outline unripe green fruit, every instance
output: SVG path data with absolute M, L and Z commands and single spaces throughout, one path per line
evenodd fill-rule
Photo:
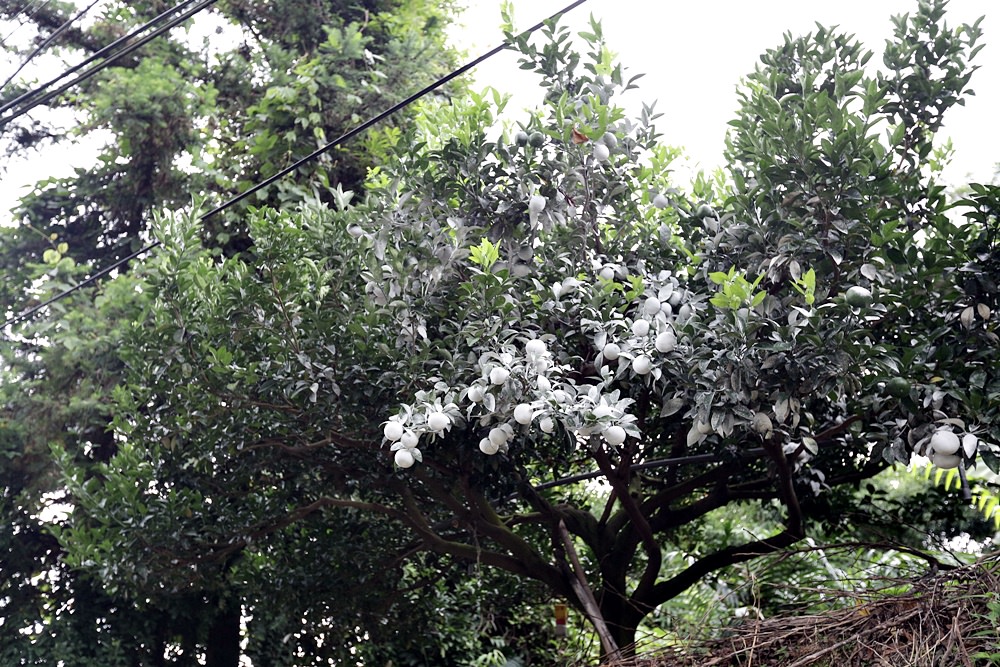
M 695 215 L 700 218 L 710 217 L 714 217 L 715 213 L 714 209 L 710 206 L 706 204 L 701 204 L 696 210 Z
M 845 298 L 848 305 L 855 308 L 863 308 L 868 306 L 872 303 L 873 299 L 871 292 L 866 288 L 859 286 L 853 286 L 846 291 Z
M 515 141 L 518 146 L 525 146 L 529 141 L 529 136 L 526 132 L 522 131 L 518 131 L 515 135 Z
M 887 382 L 886 387 L 886 391 L 889 395 L 897 398 L 901 398 L 907 396 L 910 390 L 910 383 L 905 378 L 899 377 L 894 377 Z
M 528 139 L 528 144 L 534 148 L 538 148 L 543 146 L 545 142 L 545 135 L 540 132 L 532 132 Z

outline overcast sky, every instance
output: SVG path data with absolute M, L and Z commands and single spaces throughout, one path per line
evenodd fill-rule
M 692 159 L 706 168 L 720 165 L 726 127 L 736 107 L 735 88 L 741 77 L 752 70 L 762 51 L 779 45 L 786 30 L 798 36 L 815 30 L 815 22 L 853 34 L 876 54 L 869 65 L 880 63 L 882 46 L 892 34 L 891 15 L 916 11 L 917 0 L 758 0 L 754 2 L 731 0 L 698 0 L 692 3 L 663 0 L 589 0 L 566 16 L 564 23 L 576 32 L 586 28 L 590 13 L 602 22 L 608 45 L 632 73 L 646 73 L 639 83 L 639 100 L 656 101 L 663 118 L 657 122 L 666 142 L 684 147 Z M 954 163 L 946 175 L 957 183 L 970 174 L 977 180 L 990 180 L 1000 156 L 1000 132 L 995 128 L 1000 108 L 1000 4 L 994 0 L 950 0 L 947 17 L 949 25 L 973 22 L 982 15 L 985 47 L 973 62 L 981 66 L 971 82 L 977 96 L 949 112 L 944 134 L 952 137 L 956 151 Z M 457 34 L 475 56 L 500 42 L 500 0 L 465 0 L 470 7 Z M 501 54 L 477 68 L 477 82 L 508 91 L 520 91 L 516 100 L 522 107 L 538 101 L 533 78 L 516 70 L 514 54 Z M 526 28 L 568 4 L 571 0 L 514 0 L 517 28 Z
M 816 21 L 854 34 L 878 55 L 871 62 L 879 62 L 881 47 L 892 32 L 889 16 L 915 10 L 917 0 L 756 0 L 700 0 L 696 2 L 674 2 L 666 0 L 590 0 L 567 15 L 565 23 L 575 32 L 586 28 L 589 13 L 602 21 L 608 44 L 631 73 L 645 73 L 633 103 L 657 101 L 657 110 L 664 114 L 657 124 L 667 143 L 684 147 L 693 163 L 708 168 L 720 165 L 726 126 L 736 107 L 735 89 L 741 77 L 752 69 L 762 51 L 780 44 L 785 30 L 799 35 L 814 30 Z M 951 0 L 947 21 L 952 25 L 973 21 L 984 14 L 985 47 L 975 61 L 981 68 L 971 82 L 977 94 L 964 106 L 950 110 L 944 133 L 953 139 L 956 151 L 954 162 L 945 176 L 956 184 L 968 179 L 989 181 L 1000 158 L 1000 135 L 995 126 L 1000 104 L 1000 9 L 995 0 Z M 455 41 L 474 57 L 500 43 L 500 0 L 465 0 L 469 8 L 454 30 Z M 515 95 L 512 109 L 536 105 L 539 96 L 536 78 L 517 69 L 515 55 L 506 51 L 483 64 L 474 72 L 478 86 L 492 86 Z M 0 224 L 8 219 L 7 210 L 25 185 L 47 175 L 68 175 L 71 164 L 85 166 L 87 151 L 67 161 L 65 149 L 27 165 L 18 165 L 0 178 Z M 524 29 L 568 4 L 570 0 L 514 0 L 516 27 Z

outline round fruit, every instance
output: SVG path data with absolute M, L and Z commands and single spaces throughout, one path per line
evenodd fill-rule
M 557 403 L 561 404 L 565 404 L 569 402 L 570 397 L 565 391 L 561 390 L 555 390 L 553 393 L 553 397 Z
M 548 378 L 540 374 L 537 378 L 536 383 L 538 390 L 542 392 L 547 392 L 551 390 L 551 383 Z
M 934 453 L 931 457 L 932 464 L 941 469 L 950 469 L 957 468 L 963 458 L 955 454 L 946 454 Z
M 609 281 L 613 280 L 615 276 L 615 270 L 610 266 L 604 266 L 599 273 L 600 278 L 604 280 Z
M 488 438 L 484 438 L 480 441 L 479 446 L 480 450 L 485 454 L 489 455 L 493 455 L 497 453 L 499 449 L 499 445 L 495 443 Z
M 404 432 L 403 425 L 397 421 L 388 421 L 383 428 L 383 433 L 386 439 L 393 442 L 400 440 Z
M 547 350 L 547 348 L 544 342 L 538 339 L 532 339 L 527 342 L 525 346 L 525 350 L 528 356 L 535 358 L 539 357 L 545 354 Z
M 347 231 L 351 236 L 355 238 L 359 238 L 364 235 L 364 229 L 360 225 L 354 224 L 348 225 Z
M 520 424 L 526 425 L 531 423 L 533 415 L 532 406 L 526 403 L 521 403 L 516 406 L 513 413 L 515 421 Z
M 471 402 L 477 403 L 481 402 L 484 398 L 484 393 L 483 389 L 477 386 L 473 386 L 469 388 L 467 396 Z
M 529 212 L 536 215 L 545 209 L 546 202 L 545 198 L 537 194 L 530 197 L 528 206 Z
M 661 305 L 660 301 L 655 297 L 648 297 L 644 303 L 643 308 L 645 313 L 650 316 L 655 315 L 660 312 Z
M 546 433 L 552 433 L 555 428 L 555 423 L 550 417 L 546 417 L 539 421 L 539 426 L 542 431 Z
M 529 142 L 529 137 L 527 133 L 523 131 L 518 131 L 515 135 L 515 141 L 518 146 L 524 146 Z
M 657 351 L 663 353 L 669 353 L 676 347 L 676 337 L 673 331 L 668 330 L 659 334 L 655 340 L 654 345 Z
M 947 455 L 952 455 L 956 454 L 961 446 L 958 436 L 948 429 L 937 430 L 931 439 L 930 446 L 936 454 Z
M 545 136 L 540 132 L 533 132 L 529 137 L 528 141 L 529 145 L 535 148 L 538 148 L 544 145 L 545 141 Z
M 613 412 L 610 406 L 602 404 L 597 406 L 596 406 L 593 412 L 595 418 L 600 419 L 607 416 L 610 416 Z
M 651 371 L 652 363 L 648 356 L 642 355 L 632 360 L 632 368 L 635 373 L 639 375 L 646 375 Z
M 615 446 L 620 445 L 626 439 L 626 431 L 620 426 L 614 425 L 607 428 L 603 433 L 604 438 L 610 445 Z
M 619 358 L 621 350 L 619 345 L 612 342 L 605 345 L 602 351 L 603 356 L 606 360 L 613 361 Z
M 894 377 L 887 382 L 886 387 L 887 393 L 893 397 L 900 398 L 907 396 L 910 390 L 910 383 L 905 378 L 899 377 Z
M 601 138 L 601 142 L 609 148 L 612 149 L 616 148 L 618 144 L 618 140 L 615 134 L 611 132 L 605 132 Z
M 712 207 L 706 204 L 701 204 L 696 210 L 695 215 L 700 218 L 711 217 L 715 217 L 715 212 Z
M 432 431 L 439 432 L 443 431 L 451 425 L 451 419 L 444 413 L 440 411 L 436 411 L 429 414 L 427 421 L 429 427 Z
M 665 209 L 669 205 L 669 201 L 665 196 L 661 194 L 656 194 L 653 199 L 653 204 L 656 208 L 661 209 Z
M 395 464 L 401 468 L 408 468 L 414 465 L 415 459 L 412 453 L 407 449 L 400 449 L 395 452 L 394 458 Z
M 411 449 L 415 448 L 419 442 L 419 436 L 411 430 L 406 430 L 402 435 L 400 441 L 406 449 Z
M 869 306 L 873 300 L 871 292 L 866 288 L 859 286 L 853 286 L 846 291 L 845 297 L 847 304 L 855 308 L 861 308 Z
M 495 367 L 490 371 L 489 376 L 490 382 L 495 385 L 502 385 L 506 382 L 510 375 L 510 371 L 502 367 Z
M 643 319 L 634 320 L 631 329 L 634 336 L 641 337 L 648 335 L 650 327 L 649 322 Z
M 508 438 L 506 431 L 499 427 L 492 428 L 488 435 L 489 441 L 498 447 L 501 446 L 507 442 Z
M 593 155 L 595 159 L 599 162 L 603 162 L 609 159 L 610 155 L 610 149 L 606 145 L 602 144 L 595 144 L 593 150 Z

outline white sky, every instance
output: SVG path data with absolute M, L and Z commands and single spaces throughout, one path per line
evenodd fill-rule
M 705 168 L 720 166 L 726 128 L 736 109 L 735 89 L 741 77 L 753 70 L 761 53 L 782 43 L 785 31 L 798 35 L 814 31 L 816 22 L 851 33 L 876 54 L 868 65 L 881 64 L 881 48 L 892 33 L 891 15 L 915 12 L 917 0 L 699 0 L 692 2 L 660 0 L 590 0 L 568 14 L 562 21 L 574 32 L 586 29 L 590 13 L 602 22 L 607 43 L 631 73 L 645 73 L 639 81 L 638 102 L 657 102 L 657 110 L 664 115 L 656 125 L 667 143 L 684 147 L 692 160 Z M 984 47 L 973 63 L 982 66 L 971 79 L 976 96 L 948 112 L 944 134 L 953 138 L 956 158 L 945 177 L 957 183 L 972 175 L 975 180 L 989 181 L 1000 158 L 1000 133 L 996 129 L 1000 99 L 1000 4 L 993 0 L 950 0 L 946 20 L 950 26 L 972 22 L 983 15 Z M 504 52 L 477 69 L 477 83 L 516 93 L 514 108 L 535 105 L 539 99 L 533 76 L 516 69 L 516 55 Z M 499 29 L 501 0 L 465 0 L 469 6 L 460 34 L 468 36 L 462 43 L 474 57 L 503 41 Z M 571 0 L 514 0 L 517 28 L 527 28 L 568 4 Z
M 645 73 L 634 103 L 657 101 L 657 110 L 664 115 L 657 123 L 667 143 L 684 147 L 693 162 L 709 169 L 720 164 L 726 126 L 736 107 L 735 88 L 741 77 L 752 70 L 761 52 L 781 43 L 785 30 L 799 35 L 813 30 L 817 21 L 853 33 L 876 54 L 870 64 L 879 62 L 879 50 L 891 33 L 890 15 L 915 10 L 917 0 L 786 0 L 670 2 L 666 0 L 590 0 L 563 19 L 573 32 L 586 29 L 589 13 L 602 21 L 608 45 L 631 73 Z M 995 0 L 951 0 L 947 17 L 950 25 L 971 22 L 984 14 L 984 48 L 975 61 L 981 67 L 971 82 L 978 95 L 950 111 L 944 133 L 952 138 L 957 154 L 945 177 L 955 183 L 971 179 L 989 181 L 1000 158 L 1000 133 L 995 128 L 1000 102 L 1000 9 L 995 8 Z M 48 175 L 66 175 L 89 159 L 87 151 L 74 152 L 60 149 L 28 164 L 19 164 L 0 177 L 0 225 L 9 220 L 7 210 L 26 185 Z M 535 105 L 540 99 L 535 77 L 516 68 L 516 55 L 506 51 L 479 66 L 475 73 L 477 84 L 516 94 L 509 110 Z M 500 0 L 464 0 L 470 7 L 453 32 L 456 41 L 472 58 L 500 43 Z M 570 0 L 514 0 L 516 25 L 522 30 L 563 7 Z M 0 62 L 1 81 L 12 64 Z

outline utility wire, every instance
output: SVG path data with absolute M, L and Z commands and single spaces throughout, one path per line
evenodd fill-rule
M 511 46 L 510 42 L 506 41 L 444 76 L 332 141 L 266 179 L 217 206 L 201 216 L 198 221 L 203 221 L 234 205 L 254 193 L 272 184 L 308 162 L 329 151 L 418 100 Z M 71 287 L 5 321 L 0 328 L 0 333 L 10 326 L 25 320 L 44 308 L 66 297 L 114 271 L 136 258 L 162 245 L 160 240 L 150 243 L 108 266 Z M 567 6 L 518 34 L 516 38 L 526 36 L 538 30 L 547 23 L 585 3 L 588 0 L 576 0 Z
M 48 4 L 52 0 L 45 0 L 29 12 L 23 21 L 19 21 L 17 26 L 0 41 L 0 46 L 4 46 L 9 38 L 13 35 L 28 22 L 29 22 L 34 15 Z M 37 0 L 30 2 L 15 14 L 15 19 L 17 14 L 24 12 L 33 4 L 36 4 Z
M 24 102 L 24 106 L 13 113 L 0 119 L 0 130 L 12 120 L 26 113 L 35 107 L 45 103 L 71 87 L 87 79 L 148 42 L 215 2 L 217 0 L 203 0 L 197 7 L 169 21 L 169 23 L 137 41 L 126 46 L 74 79 L 54 91 L 46 92 L 47 88 L 84 68 L 89 64 L 112 52 L 119 46 L 130 41 L 140 34 L 166 19 L 176 12 L 198 0 L 186 0 L 164 12 L 142 26 L 99 50 L 84 60 L 53 79 L 35 88 L 0 106 L 0 113 L 5 112 Z
M 64 32 L 73 24 L 89 12 L 92 8 L 98 4 L 102 0 L 93 0 L 89 5 L 61 25 L 55 30 L 38 46 L 28 55 L 20 65 L 6 80 L 3 84 L 0 84 L 0 91 L 7 87 L 24 68 L 37 56 L 43 51 L 58 37 Z

